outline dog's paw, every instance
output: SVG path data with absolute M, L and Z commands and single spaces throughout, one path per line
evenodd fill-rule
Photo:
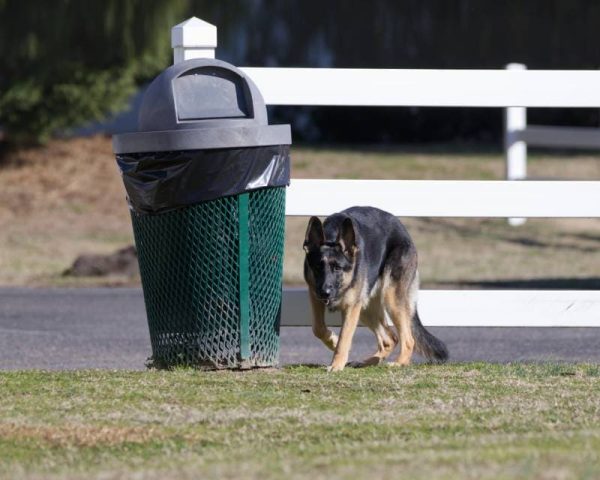
M 351 361 L 346 364 L 346 367 L 355 368 L 363 368 L 366 366 L 367 366 L 364 362 L 358 361 Z
M 333 332 L 332 331 L 329 337 L 322 340 L 323 342 L 330 350 L 335 351 L 338 341 L 338 335 Z
M 329 373 L 342 371 L 344 368 L 343 364 L 342 366 L 333 364 L 327 367 L 327 372 Z
M 385 364 L 385 365 L 390 368 L 397 368 L 406 367 L 410 365 L 410 363 L 394 361 L 390 362 Z

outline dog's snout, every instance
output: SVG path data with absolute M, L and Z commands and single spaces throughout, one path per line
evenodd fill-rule
M 322 289 L 322 294 L 323 298 L 327 299 L 331 297 L 333 290 L 332 286 L 328 285 L 324 285 Z

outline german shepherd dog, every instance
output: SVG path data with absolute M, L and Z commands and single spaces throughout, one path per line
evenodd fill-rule
M 419 279 L 417 267 L 417 251 L 406 229 L 398 219 L 389 213 L 372 207 L 353 207 L 330 216 L 322 223 L 318 217 L 311 217 L 307 229 L 304 244 L 305 253 L 304 276 L 308 285 L 313 315 L 313 334 L 335 353 L 329 371 L 340 371 L 346 366 L 353 336 L 359 319 L 372 330 L 376 337 L 378 349 L 372 356 L 355 366 L 377 365 L 382 363 L 400 342 L 400 355 L 389 365 L 409 365 L 414 349 L 431 361 L 444 362 L 448 357 L 448 351 L 444 343 L 427 331 L 421 323 L 417 310 L 417 295 L 419 287 Z M 342 311 L 342 325 L 339 337 L 326 326 L 324 319 L 325 309 Z M 396 329 L 388 326 L 388 317 Z

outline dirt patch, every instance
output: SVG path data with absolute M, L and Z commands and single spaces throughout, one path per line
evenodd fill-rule
M 56 284 L 67 281 L 61 274 L 82 254 L 108 254 L 133 243 L 129 212 L 124 190 L 108 137 L 99 136 L 69 140 L 54 140 L 44 147 L 26 149 L 16 152 L 13 158 L 0 169 L 0 279 L 0 285 Z
M 139 275 L 139 269 L 136 248 L 131 245 L 115 252 L 111 254 L 103 255 L 96 255 L 92 254 L 86 255 L 79 255 L 71 267 L 63 272 L 63 276 L 82 277 L 92 277 L 114 275 L 124 275 L 132 277 Z
M 55 217 L 58 212 L 65 213 L 92 206 L 97 207 L 93 214 L 100 215 L 126 217 L 127 209 L 124 201 L 125 195 L 112 150 L 110 138 L 101 136 L 68 140 L 54 140 L 43 147 L 31 148 L 16 151 L 6 166 L 0 171 L 3 187 L 0 191 L 0 221 L 27 216 L 37 216 L 45 212 L 51 212 Z
M 84 425 L 61 425 L 57 426 L 41 425 L 36 426 L 12 424 L 0 424 L 0 438 L 7 440 L 38 440 L 56 446 L 65 447 L 70 446 L 85 447 L 112 446 L 127 443 L 142 443 L 156 439 L 156 433 L 152 428 Z

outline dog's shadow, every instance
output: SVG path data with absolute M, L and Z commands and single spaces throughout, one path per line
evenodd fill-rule
M 290 363 L 288 364 L 282 365 L 283 368 L 297 368 L 316 369 L 325 369 L 327 365 L 326 364 L 310 363 Z
M 424 359 L 417 356 L 410 365 L 423 368 L 440 366 L 443 365 L 448 366 L 448 365 L 452 366 L 461 365 L 461 362 L 456 362 L 450 361 L 441 363 Z M 389 368 L 393 368 L 395 367 L 390 367 L 389 362 L 384 362 L 378 365 L 369 365 L 359 361 L 349 361 L 344 368 L 353 369 Z M 327 369 L 328 364 L 324 363 L 323 364 L 315 363 L 292 363 L 281 365 L 281 368 L 288 368 L 293 369 L 298 368 L 302 368 L 314 370 L 323 369 Z
M 326 369 L 330 365 L 323 363 L 324 364 L 310 363 L 292 363 L 283 365 L 283 368 L 296 368 L 317 369 Z M 360 369 L 366 368 L 370 366 L 361 362 L 351 361 L 345 365 L 345 368 Z

